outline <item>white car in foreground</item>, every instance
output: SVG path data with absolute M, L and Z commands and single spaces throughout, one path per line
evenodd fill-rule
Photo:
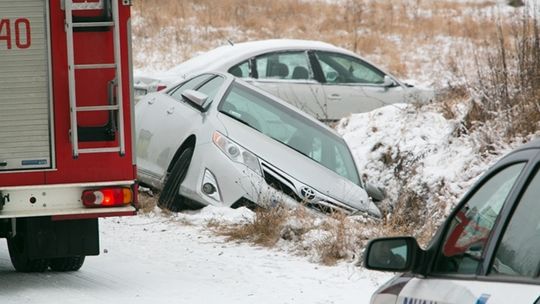
M 434 90 L 417 88 L 407 84 L 354 53 L 324 42 L 301 40 L 276 39 L 225 45 L 193 58 L 171 69 L 157 79 L 136 77 L 134 86 L 136 95 L 143 95 L 196 74 L 211 71 L 228 72 L 253 84 L 292 104 L 320 120 L 336 120 L 353 113 L 367 112 L 389 104 L 413 102 L 426 102 L 434 98 Z
M 347 144 L 338 134 L 323 124 L 273 96 L 225 73 L 205 73 L 172 87 L 166 91 L 150 94 L 136 105 L 137 163 L 139 180 L 162 190 L 158 204 L 173 211 L 207 205 L 234 207 L 259 205 L 265 207 L 278 203 L 293 204 L 301 203 L 324 212 L 341 211 L 349 214 L 362 212 L 379 217 L 380 211 L 368 197 Z
M 364 257 L 364 264 L 369 269 L 403 273 L 382 286 L 372 297 L 371 304 L 423 303 L 474 304 L 494 304 L 499 303 L 540 304 L 540 138 L 514 151 L 502 159 L 485 174 L 468 193 L 441 227 L 426 250 L 421 250 L 413 237 L 395 237 L 372 240 L 368 245 Z

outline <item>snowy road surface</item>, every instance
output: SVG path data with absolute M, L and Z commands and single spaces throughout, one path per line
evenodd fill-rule
M 298 257 L 275 250 L 227 242 L 221 238 L 202 231 L 204 226 L 196 224 L 188 224 L 183 220 L 154 215 L 125 218 L 100 219 L 101 237 L 101 256 L 89 257 L 80 272 L 60 273 L 24 274 L 14 272 L 10 262 L 6 242 L 0 239 L 0 304 L 21 303 L 153 303 L 283 303 L 369 303 L 370 296 L 377 286 L 390 277 L 389 275 L 363 270 L 348 264 L 329 267 L 311 263 L 304 257 Z

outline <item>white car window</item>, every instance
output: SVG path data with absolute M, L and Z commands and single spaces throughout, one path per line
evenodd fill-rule
M 445 240 L 439 253 L 436 261 L 435 272 L 444 273 L 473 274 L 477 272 L 477 268 L 482 260 L 483 251 L 501 209 L 516 180 L 525 164 L 526 163 L 517 163 L 503 169 L 494 175 L 481 186 L 460 209 L 453 218 L 449 227 L 446 233 Z
M 256 59 L 257 74 L 259 79 L 276 79 L 299 80 L 304 80 L 313 79 L 313 74 L 310 67 L 307 53 L 302 51 L 303 52 L 282 52 L 266 54 L 258 57 Z
M 367 63 L 360 60 L 360 59 L 341 54 L 324 52 L 317 52 L 316 56 L 324 75 L 326 82 L 332 84 L 351 83 L 374 84 L 383 84 L 385 74 Z
M 250 77 L 250 73 L 249 60 L 248 60 L 234 66 L 229 69 L 228 72 L 236 77 L 243 78 L 245 78 Z
M 167 93 L 172 97 L 179 101 L 183 101 L 183 97 L 181 95 L 183 91 L 190 89 L 194 89 L 200 85 L 202 83 L 211 77 L 213 76 L 209 74 L 204 74 L 199 76 L 198 76 L 186 82 L 180 84 L 168 91 Z
M 213 101 L 216 95 L 224 81 L 224 78 L 220 76 L 217 76 L 203 84 L 203 85 L 196 90 L 202 93 L 203 93 L 208 96 L 208 102 Z
M 537 171 L 535 176 L 529 184 L 520 201 L 508 225 L 496 252 L 494 261 L 489 275 L 496 275 L 517 276 L 533 278 L 538 278 L 540 274 L 540 204 L 539 200 L 540 196 L 540 171 Z

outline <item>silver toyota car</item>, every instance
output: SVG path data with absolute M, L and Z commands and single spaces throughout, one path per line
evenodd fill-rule
M 229 74 L 221 73 L 206 73 L 184 81 L 166 91 L 149 94 L 136 105 L 136 126 L 138 175 L 141 182 L 162 190 L 159 199 L 160 206 L 175 211 L 209 205 L 236 207 L 245 206 L 270 206 L 278 203 L 293 204 L 301 203 L 324 212 L 339 210 L 348 213 L 363 212 L 373 216 L 380 216 L 380 212 L 367 195 L 348 147 L 344 140 L 332 130 L 289 104 Z

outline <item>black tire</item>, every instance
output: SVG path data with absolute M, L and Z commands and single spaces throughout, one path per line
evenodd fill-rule
M 24 234 L 17 234 L 15 237 L 7 239 L 8 247 L 9 252 L 11 261 L 14 268 L 19 272 L 43 272 L 48 269 L 49 263 L 48 259 L 41 258 L 37 259 L 32 259 L 28 257 L 28 250 L 25 246 L 26 241 Z
M 51 270 L 61 272 L 72 271 L 76 271 L 80 269 L 84 263 L 85 259 L 85 256 L 73 256 L 75 257 L 70 257 L 56 258 L 50 259 L 50 266 Z
M 176 212 L 190 208 L 186 199 L 179 195 L 179 189 L 181 184 L 185 178 L 190 164 L 193 153 L 193 147 L 188 147 L 182 151 L 166 178 L 164 186 L 158 200 L 158 206 L 165 209 Z

